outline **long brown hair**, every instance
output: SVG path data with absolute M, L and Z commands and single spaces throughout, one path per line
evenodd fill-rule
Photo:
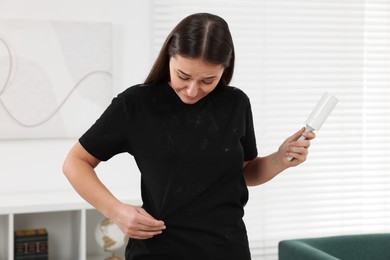
M 146 84 L 167 82 L 170 80 L 169 67 L 169 58 L 178 55 L 189 58 L 199 58 L 207 62 L 224 66 L 224 71 L 219 84 L 226 87 L 230 82 L 233 76 L 235 55 L 233 42 L 228 25 L 224 19 L 216 15 L 205 13 L 196 13 L 186 17 L 174 28 L 165 41 L 155 62 L 145 81 Z

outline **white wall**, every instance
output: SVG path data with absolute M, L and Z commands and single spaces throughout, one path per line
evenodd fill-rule
M 129 86 L 143 81 L 147 74 L 154 58 L 150 53 L 150 0 L 134 0 L 130 1 L 124 0 L 69 0 L 65 1 L 59 0 L 1 0 L 0 5 L 0 20 L 9 18 L 47 20 L 74 21 L 103 22 L 113 23 L 113 76 L 114 96 Z M 77 139 L 65 139 L 63 140 L 0 140 L 0 193 L 48 191 L 59 190 L 70 190 L 71 188 L 61 171 L 62 163 L 68 151 Z M 106 185 L 113 190 L 124 187 L 132 189 L 139 189 L 139 173 L 132 157 L 128 155 L 119 155 L 108 162 L 100 164 L 97 170 Z

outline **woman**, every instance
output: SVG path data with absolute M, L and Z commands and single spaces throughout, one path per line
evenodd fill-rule
M 227 23 L 220 17 L 205 13 L 189 15 L 179 23 L 168 36 L 155 63 L 144 84 L 133 86 L 117 96 L 98 120 L 79 140 L 70 151 L 64 163 L 63 170 L 72 185 L 81 196 L 104 215 L 114 221 L 129 238 L 126 250 L 126 259 L 251 259 L 246 230 L 243 220 L 244 207 L 248 199 L 247 186 L 265 183 L 287 168 L 298 165 L 306 160 L 310 141 L 315 135 L 302 129 L 284 141 L 276 153 L 263 157 L 258 157 L 249 98 L 240 90 L 228 85 L 233 75 L 235 56 L 233 44 Z M 133 155 L 141 173 L 142 208 L 123 203 L 117 200 L 97 177 L 94 168 L 102 161 L 106 161 L 122 151 Z M 304 135 L 306 140 L 296 141 L 300 135 Z

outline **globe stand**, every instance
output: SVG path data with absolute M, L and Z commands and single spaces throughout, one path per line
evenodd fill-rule
M 105 259 L 106 260 L 123 260 L 123 258 L 118 256 L 116 256 L 114 252 L 112 252 L 112 256 Z

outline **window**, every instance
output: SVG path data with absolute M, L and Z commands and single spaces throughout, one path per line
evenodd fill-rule
M 324 92 L 333 93 L 340 101 L 312 143 L 308 160 L 302 165 L 287 170 L 262 186 L 250 188 L 250 200 L 246 208 L 246 221 L 253 259 L 277 259 L 277 245 L 280 240 L 307 237 L 316 237 L 347 234 L 389 232 L 390 228 L 390 140 L 390 1 L 386 0 L 246 0 L 242 1 L 224 0 L 200 0 L 196 1 L 156 0 L 152 6 L 153 50 L 156 56 L 169 31 L 184 17 L 194 12 L 209 12 L 222 16 L 229 23 L 236 49 L 236 62 L 235 75 L 231 84 L 244 90 L 251 99 L 259 152 L 263 156 L 275 151 L 282 142 L 300 128 Z

